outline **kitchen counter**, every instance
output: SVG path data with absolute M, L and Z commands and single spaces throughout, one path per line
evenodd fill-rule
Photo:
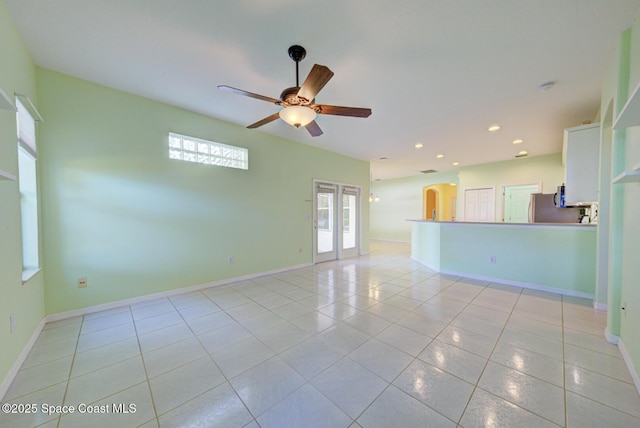
M 580 297 L 593 298 L 595 291 L 596 235 L 597 225 L 573 223 L 496 223 L 444 222 L 425 220 L 410 220 L 412 224 L 412 258 L 438 272 L 479 279 Z
M 418 222 L 460 225 L 472 225 L 495 226 L 524 227 L 580 227 L 578 228 L 587 227 L 591 227 L 595 228 L 598 224 L 594 223 L 517 223 L 495 222 L 471 222 L 445 221 L 423 220 L 415 220 L 409 219 L 406 221 L 414 222 Z

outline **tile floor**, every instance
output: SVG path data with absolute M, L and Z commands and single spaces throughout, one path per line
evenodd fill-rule
M 212 288 L 47 324 L 3 401 L 22 404 L 36 404 L 36 414 L 0 414 L 1 427 L 234 427 L 495 427 L 640 427 L 640 399 L 617 348 L 603 340 L 605 314 L 592 309 L 589 301 L 437 274 L 409 259 L 409 245 L 373 242 L 371 255 Z M 102 413 L 57 414 L 61 409 L 46 407 L 52 414 L 43 414 L 43 406 L 81 405 Z M 136 412 L 114 413 L 114 406 L 134 404 Z

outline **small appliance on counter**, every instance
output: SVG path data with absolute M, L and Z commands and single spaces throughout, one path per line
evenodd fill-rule
M 558 208 L 567 208 L 566 204 L 565 203 L 565 185 L 563 182 L 563 184 L 557 187 L 557 191 L 553 196 L 553 201 L 554 205 Z
M 554 194 L 549 194 L 535 193 L 531 195 L 529 210 L 529 221 L 533 223 L 579 223 L 582 219 L 580 218 L 581 214 L 581 209 L 577 207 L 569 208 L 559 208 L 556 204 L 558 200 L 558 193 Z

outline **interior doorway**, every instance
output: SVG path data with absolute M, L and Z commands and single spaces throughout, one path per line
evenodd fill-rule
M 456 206 L 455 202 L 457 195 L 457 186 L 453 183 L 440 183 L 430 185 L 423 188 L 423 198 L 422 209 L 423 207 L 422 219 L 426 220 L 445 221 L 455 221 Z
M 335 183 L 319 182 L 314 182 L 314 263 L 358 256 L 360 252 L 361 202 L 361 187 Z
M 438 220 L 438 192 L 434 189 L 427 189 L 426 194 L 426 201 L 425 216 L 429 219 L 434 220 Z
M 513 185 L 503 186 L 503 212 L 502 221 L 509 223 L 529 223 L 529 214 L 531 194 L 540 192 L 540 184 L 525 184 L 523 185 Z

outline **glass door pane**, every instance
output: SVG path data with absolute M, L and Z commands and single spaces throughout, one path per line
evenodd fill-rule
M 343 213 L 342 236 L 342 249 L 351 249 L 356 247 L 357 231 L 357 222 L 356 217 L 357 211 L 356 200 L 357 200 L 355 195 L 345 193 L 343 196 L 343 204 L 342 209 Z
M 316 251 L 317 259 L 324 260 L 331 260 L 337 258 L 336 243 L 336 212 L 335 208 L 336 200 L 336 189 L 322 186 L 318 186 L 316 192 Z

